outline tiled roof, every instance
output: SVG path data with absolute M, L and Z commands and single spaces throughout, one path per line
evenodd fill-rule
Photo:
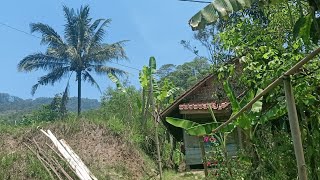
M 210 103 L 188 103 L 180 104 L 179 106 L 179 110 L 195 110 L 208 109 L 208 105 L 210 105 L 213 110 L 222 110 L 228 107 L 230 103 L 228 102 L 224 102 L 219 104 L 217 103 L 212 102 Z

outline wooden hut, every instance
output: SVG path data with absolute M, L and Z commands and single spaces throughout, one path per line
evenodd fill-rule
M 202 164 L 202 160 L 201 151 L 199 144 L 199 138 L 194 136 L 189 135 L 181 128 L 176 127 L 166 122 L 165 119 L 167 117 L 171 117 L 187 119 L 199 123 L 203 123 L 212 122 L 212 120 L 208 107 L 210 105 L 214 112 L 217 120 L 222 122 L 226 120 L 230 117 L 231 113 L 231 106 L 222 87 L 222 83 L 217 81 L 217 77 L 213 75 L 208 75 L 192 87 L 179 97 L 167 108 L 161 113 L 161 117 L 164 124 L 168 130 L 173 136 L 177 141 L 182 141 L 184 144 L 186 165 L 189 167 L 193 165 L 198 165 Z M 241 143 L 238 139 L 241 139 L 240 134 L 238 136 L 238 131 L 234 131 L 228 138 L 227 145 L 228 155 L 235 155 L 236 152 Z

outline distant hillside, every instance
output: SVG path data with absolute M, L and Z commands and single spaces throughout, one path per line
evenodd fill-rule
M 50 104 L 53 98 L 43 97 L 37 98 L 33 100 L 34 99 L 24 99 L 14 96 L 11 95 L 7 93 L 0 93 L 0 115 L 1 113 L 20 112 L 24 112 L 31 111 L 37 109 L 43 105 L 48 104 Z M 99 108 L 100 104 L 97 99 L 94 99 L 82 98 L 82 110 L 87 110 Z M 70 111 L 77 111 L 77 97 L 71 97 L 67 105 L 67 109 Z

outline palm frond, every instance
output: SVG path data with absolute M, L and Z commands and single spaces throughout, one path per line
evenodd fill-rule
M 78 9 L 77 15 L 79 18 L 85 20 L 83 19 L 91 20 L 91 18 L 89 18 L 90 7 L 87 5 L 83 6 L 81 6 L 79 11 Z
M 100 24 L 103 20 L 103 22 L 108 21 L 110 24 L 111 20 L 112 19 L 106 19 L 100 18 L 102 19 L 98 19 L 93 22 L 90 27 L 89 30 L 90 33 L 94 34 L 94 33 L 96 29 Z
M 41 44 L 49 44 L 50 47 L 58 47 L 65 46 L 64 42 L 63 41 L 59 35 L 53 28 L 46 24 L 40 23 L 31 23 L 30 26 L 32 34 L 34 32 L 38 32 L 42 34 L 42 37 Z
M 40 84 L 41 85 L 47 85 L 49 84 L 54 85 L 55 82 L 59 81 L 63 77 L 69 73 L 69 67 L 63 67 L 61 68 L 57 68 L 53 70 L 49 73 L 48 74 L 41 77 L 39 79 L 37 84 L 33 85 L 32 89 L 31 94 L 34 95 L 36 91 Z
M 78 35 L 78 42 L 77 46 L 78 52 L 84 51 L 88 43 L 89 43 L 91 34 L 90 35 L 89 30 L 91 25 L 90 23 L 92 19 L 90 18 L 89 17 L 89 10 L 90 10 L 89 6 L 81 6 L 80 10 L 78 12 L 76 17 L 77 21 L 77 25 Z
M 68 65 L 67 61 L 64 59 L 62 59 L 52 56 L 41 53 L 38 53 L 30 55 L 27 56 L 19 62 L 18 66 L 18 70 L 20 71 L 24 71 L 29 72 L 33 70 L 39 70 L 37 69 L 47 70 L 51 70 L 55 68 L 60 68 Z
M 127 75 L 127 72 L 124 71 L 120 69 L 112 67 L 101 65 L 94 65 L 92 66 L 97 74 L 101 75 L 105 75 L 109 73 L 119 76 L 122 76 Z
M 102 41 L 105 34 L 105 29 L 107 26 L 111 21 L 111 19 L 107 19 L 103 20 L 102 19 L 98 19 L 98 20 L 94 22 L 91 26 L 89 30 L 92 35 L 90 36 L 92 36 L 88 44 L 85 49 L 86 51 L 86 53 L 88 53 L 95 48 L 100 46 Z M 103 21 L 99 28 L 98 27 L 101 21 Z M 98 29 L 95 32 L 95 30 L 97 27 Z
M 33 85 L 31 91 L 32 96 L 33 96 L 38 88 L 38 86 L 41 84 L 36 83 L 38 84 Z
M 101 93 L 102 93 L 101 89 L 99 85 L 91 75 L 88 71 L 83 71 L 82 75 L 83 73 L 83 80 L 88 81 L 90 84 L 91 82 L 91 85 L 95 86 L 100 92 Z
M 77 19 L 73 8 L 69 9 L 68 7 L 64 6 L 63 7 L 64 15 L 66 19 L 65 30 L 65 38 L 68 44 L 73 45 L 71 46 L 77 47 L 78 39 L 77 23 Z
M 123 47 L 125 42 L 128 42 L 124 40 L 125 41 L 121 41 L 108 45 L 110 44 L 104 44 L 102 45 L 103 46 L 97 47 L 89 52 L 85 57 L 86 60 L 91 63 L 99 63 L 106 62 L 112 60 L 127 59 L 127 57 L 125 51 Z
M 69 84 L 70 76 L 69 79 L 67 83 L 66 87 L 62 95 L 60 107 L 60 112 L 66 112 L 66 106 L 68 102 L 69 98 Z

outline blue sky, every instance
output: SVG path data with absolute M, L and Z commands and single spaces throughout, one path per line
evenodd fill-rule
M 192 32 L 187 23 L 190 17 L 206 5 L 196 3 L 180 2 L 176 0 L 97 0 L 93 1 L 75 0 L 64 1 L 60 0 L 31 0 L 25 1 L 17 0 L 3 1 L 0 9 L 0 22 L 30 33 L 29 24 L 33 22 L 40 22 L 48 24 L 61 34 L 63 33 L 64 18 L 62 11 L 62 5 L 66 5 L 77 9 L 82 5 L 90 5 L 92 18 L 111 18 L 112 22 L 108 30 L 104 41 L 110 43 L 122 40 L 131 40 L 124 46 L 130 61 L 119 63 L 139 69 L 144 65 L 148 64 L 148 57 L 155 56 L 159 67 L 164 64 L 170 63 L 179 64 L 192 60 L 194 55 L 183 48 L 180 44 L 180 40 L 192 40 Z M 27 55 L 45 50 L 45 46 L 40 45 L 40 39 L 14 30 L 0 24 L 0 50 L 1 54 L 0 59 L 1 63 L 0 70 L 0 92 L 9 93 L 24 98 L 34 98 L 43 96 L 50 97 L 63 91 L 66 84 L 65 79 L 53 86 L 41 86 L 37 91 L 34 97 L 31 96 L 31 86 L 37 82 L 38 77 L 45 74 L 45 72 L 34 72 L 28 73 L 18 72 L 16 67 L 19 61 Z M 100 99 L 101 95 L 97 89 L 89 84 L 85 83 L 82 89 L 82 96 L 84 97 Z M 121 68 L 130 73 L 129 79 L 132 84 L 138 86 L 138 71 L 112 64 L 108 65 Z M 95 76 L 102 90 L 104 90 L 113 83 L 105 76 Z M 76 96 L 76 86 L 75 77 L 71 81 L 70 96 Z M 36 37 L 40 34 L 34 34 Z

